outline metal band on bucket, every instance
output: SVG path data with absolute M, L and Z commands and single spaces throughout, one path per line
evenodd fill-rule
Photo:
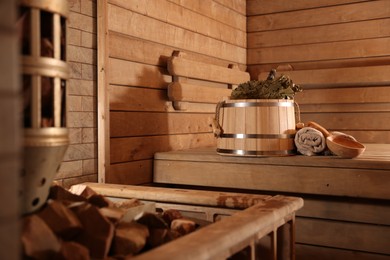
M 268 151 L 261 151 L 241 150 L 227 149 L 223 149 L 217 148 L 217 153 L 229 154 L 236 155 L 249 155 L 256 156 L 260 155 L 262 156 L 281 155 L 293 155 L 295 154 L 294 150 L 288 150 Z
M 293 139 L 295 136 L 295 134 L 221 134 L 220 137 L 223 138 L 230 138 L 243 139 L 250 138 L 269 139 Z
M 237 102 L 235 103 L 224 103 L 223 102 L 222 107 L 265 107 L 269 106 L 280 107 L 293 107 L 295 103 L 291 102 Z

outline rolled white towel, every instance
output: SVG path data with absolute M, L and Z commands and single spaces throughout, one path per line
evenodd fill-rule
M 322 133 L 318 130 L 311 127 L 305 127 L 297 131 L 294 141 L 297 148 L 298 152 L 304 155 L 310 156 L 315 155 L 324 151 L 326 147 L 326 139 Z

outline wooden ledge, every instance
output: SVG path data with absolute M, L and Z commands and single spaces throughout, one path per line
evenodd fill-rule
M 345 168 L 378 169 L 390 170 L 390 144 L 364 144 L 367 148 L 365 152 L 359 157 L 352 159 L 346 159 L 335 156 L 307 156 L 299 155 L 275 157 L 258 157 L 224 156 L 217 154 L 215 147 L 204 147 L 185 150 L 165 152 L 156 153 L 154 159 L 157 160 L 172 160 L 185 161 L 189 160 L 193 161 L 216 162 L 236 163 L 257 164 L 263 164 L 301 166 Z
M 390 144 L 367 144 L 367 149 L 360 157 L 353 159 L 345 159 L 335 156 L 307 156 L 267 157 L 255 158 L 218 155 L 213 147 L 168 152 L 155 154 L 154 167 L 154 182 L 158 183 L 230 188 L 278 192 L 290 192 L 300 194 L 309 194 L 354 197 L 376 199 L 390 199 L 390 190 L 387 185 L 390 181 Z

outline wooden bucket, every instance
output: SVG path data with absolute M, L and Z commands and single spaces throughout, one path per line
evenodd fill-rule
M 294 140 L 296 129 L 294 102 L 293 100 L 277 99 L 243 99 L 241 100 L 230 100 L 224 101 L 218 104 L 216 114 L 216 122 L 219 126 L 221 131 L 217 136 L 217 153 L 223 155 L 246 156 L 256 157 L 267 156 L 285 156 L 295 154 Z

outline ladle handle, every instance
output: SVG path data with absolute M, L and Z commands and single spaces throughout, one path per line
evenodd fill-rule
M 323 126 L 322 126 L 315 122 L 311 121 L 310 120 L 307 124 L 307 126 L 314 128 L 318 130 L 323 133 L 323 134 L 325 137 L 325 138 L 329 136 L 330 136 L 329 130 L 328 132 Z

